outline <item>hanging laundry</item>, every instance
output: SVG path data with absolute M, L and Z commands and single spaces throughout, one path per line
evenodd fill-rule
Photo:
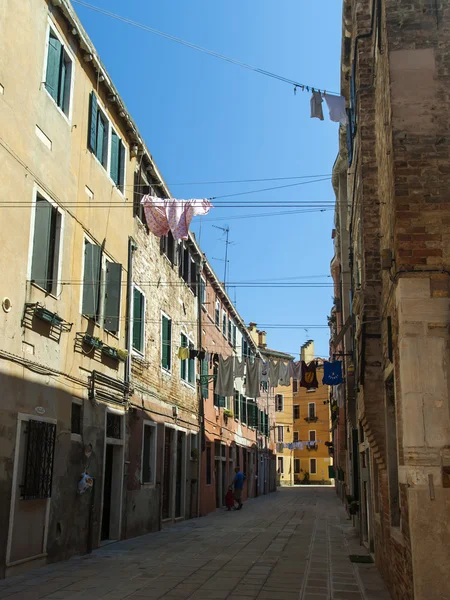
M 311 107 L 311 118 L 317 118 L 321 120 L 324 120 L 322 105 L 323 101 L 322 97 L 319 91 L 313 91 L 312 96 L 310 101 Z
M 185 347 L 180 347 L 178 351 L 178 358 L 182 360 L 188 359 L 189 357 L 190 352 L 189 348 Z
M 291 369 L 290 366 L 290 362 L 286 363 L 282 362 L 284 361 L 279 361 L 278 366 L 279 381 L 278 385 L 280 386 L 287 387 L 290 385 L 290 373 Z
M 342 363 L 339 361 L 326 362 L 324 364 L 324 374 L 323 378 L 322 383 L 326 385 L 337 385 L 343 382 L 342 369 Z
M 325 93 L 323 96 L 327 104 L 329 111 L 330 120 L 334 122 L 339 122 L 343 125 L 348 125 L 348 118 L 345 105 L 346 103 L 344 96 L 338 96 L 330 95 Z
M 275 362 L 274 360 L 270 360 L 269 363 L 269 376 L 270 386 L 274 388 L 278 387 L 279 375 L 279 362 Z
M 269 370 L 270 366 L 268 360 L 264 362 L 262 359 L 260 362 L 260 382 L 266 384 L 268 384 L 269 380 Z
M 217 395 L 226 397 L 233 396 L 234 392 L 234 356 L 231 356 L 225 359 L 219 354 L 219 361 L 215 391 Z
M 302 361 L 296 361 L 298 362 L 291 361 L 290 365 L 291 367 L 291 377 L 296 380 L 300 381 L 302 376 Z
M 308 389 L 312 389 L 320 387 L 318 382 L 316 370 L 317 368 L 315 360 L 311 362 L 307 365 L 303 360 L 302 362 L 302 375 L 300 383 L 300 387 L 304 387 Z
M 199 352 L 197 350 L 191 349 L 189 351 L 189 357 L 190 359 L 194 359 L 198 357 Z
M 201 360 L 205 360 L 206 354 L 208 354 L 204 351 L 199 351 L 198 354 L 198 359 Z
M 260 359 L 257 359 L 252 362 L 247 356 L 246 365 L 246 397 L 257 399 L 260 395 L 260 367 L 259 363 Z
M 192 199 L 188 200 L 172 199 L 162 199 L 155 196 L 146 195 L 142 198 L 141 203 L 144 207 L 145 214 L 148 227 L 151 232 L 158 237 L 167 235 L 170 230 L 173 235 L 174 239 L 180 239 L 187 240 L 190 224 L 194 216 L 206 215 L 213 206 L 209 200 L 205 199 Z
M 240 361 L 236 356 L 235 358 L 235 378 L 244 378 L 245 372 L 245 362 L 244 360 Z

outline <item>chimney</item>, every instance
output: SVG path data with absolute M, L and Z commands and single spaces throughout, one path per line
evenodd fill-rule
M 258 331 L 258 345 L 259 347 L 264 349 L 267 347 L 266 338 L 266 332 L 264 331 Z
M 314 360 L 315 356 L 314 355 L 314 341 L 309 339 L 306 343 L 301 346 L 301 360 L 302 360 L 308 364 L 309 363 Z
M 256 327 L 257 324 L 254 322 L 250 322 L 248 326 L 248 330 L 252 339 L 256 346 L 257 344 L 258 346 L 259 339 L 259 335 L 257 330 Z

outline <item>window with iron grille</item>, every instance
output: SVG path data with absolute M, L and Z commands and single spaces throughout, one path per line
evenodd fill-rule
M 277 426 L 277 439 L 279 443 L 284 442 L 284 430 L 283 426 Z
M 81 435 L 82 431 L 81 432 L 82 422 L 82 405 L 77 402 L 72 402 L 71 421 L 71 433 Z
M 316 416 L 316 407 L 315 403 L 309 403 L 308 406 L 308 415 L 309 419 L 314 419 Z
M 294 405 L 293 408 L 293 418 L 295 419 L 299 419 L 300 417 L 300 405 Z
M 106 437 L 118 439 L 121 439 L 122 435 L 121 427 L 122 423 L 122 419 L 121 415 L 115 414 L 116 413 L 107 412 L 106 421 Z
M 275 397 L 275 410 L 278 412 L 282 412 L 284 409 L 284 398 L 283 394 L 276 394 Z
M 25 434 L 27 436 L 26 443 L 26 453 L 23 478 L 23 482 L 21 486 L 21 497 L 24 499 L 43 499 L 51 497 L 52 480 L 56 431 L 56 425 L 51 423 L 29 420 L 26 425 Z

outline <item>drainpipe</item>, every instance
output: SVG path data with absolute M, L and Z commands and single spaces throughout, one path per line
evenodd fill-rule
M 125 361 L 124 385 L 129 386 L 131 378 L 131 363 L 132 341 L 132 333 L 131 320 L 133 296 L 133 253 L 136 249 L 136 245 L 132 237 L 129 235 L 128 244 L 127 282 L 127 295 L 126 318 L 126 349 L 128 353 L 126 363 Z
M 200 375 L 199 380 L 198 394 L 199 402 L 199 409 L 198 413 L 200 434 L 200 450 L 198 453 L 198 466 L 197 489 L 197 519 L 200 515 L 200 501 L 201 479 L 201 467 L 203 454 L 206 448 L 205 439 L 204 403 L 203 393 L 202 378 L 201 380 L 202 368 L 201 361 L 198 361 L 198 366 Z M 201 287 L 201 277 L 205 262 L 203 255 L 201 256 L 200 267 L 198 272 L 197 287 L 198 332 L 198 342 L 197 347 L 202 351 L 202 310 Z

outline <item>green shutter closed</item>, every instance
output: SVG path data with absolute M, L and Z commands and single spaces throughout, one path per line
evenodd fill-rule
M 67 71 L 67 65 L 64 59 L 63 54 L 61 58 L 60 69 L 60 77 L 58 95 L 58 106 L 65 112 L 64 108 L 69 102 L 65 102 L 65 98 L 67 91 L 67 86 L 69 79 Z
M 58 102 L 60 75 L 60 71 L 63 52 L 62 45 L 56 37 L 50 32 L 48 46 L 47 68 L 46 73 L 46 83 L 45 81 L 46 88 L 54 100 Z
M 169 370 L 171 369 L 171 322 L 168 318 L 163 315 L 162 318 L 162 342 L 161 363 L 163 368 Z
M 121 286 L 122 265 L 118 263 L 107 263 L 106 284 L 105 311 L 104 326 L 105 330 L 116 333 L 119 331 L 120 308 Z
M 225 408 L 226 406 L 226 397 L 224 396 L 219 396 L 219 407 L 221 407 Z
M 144 296 L 138 289 L 134 288 L 133 293 L 133 348 L 138 351 L 143 353 L 144 345 L 143 341 L 144 323 Z
M 194 385 L 195 381 L 195 359 L 188 359 L 188 382 L 192 385 Z M 193 345 L 192 343 L 188 345 L 190 349 L 193 349 Z
M 91 91 L 90 100 L 90 117 L 89 126 L 88 145 L 92 152 L 96 153 L 97 143 L 97 128 L 98 112 L 97 99 L 95 93 Z
M 83 286 L 83 301 L 82 310 L 83 314 L 91 318 L 96 318 L 98 313 L 98 308 L 101 272 L 101 247 L 87 242 L 85 245 L 84 269 Z
M 207 399 L 209 395 L 208 374 L 208 361 L 206 360 L 202 360 L 201 363 L 201 373 L 202 377 L 201 380 L 202 398 Z
M 234 406 L 234 414 L 235 418 L 239 418 L 240 413 L 239 406 L 239 392 L 237 391 L 235 391 Z
M 42 198 L 37 198 L 36 205 L 32 261 L 31 278 L 38 285 L 48 291 L 52 290 L 52 283 L 49 279 L 51 273 L 52 245 L 52 219 L 54 210 L 51 204 Z
M 120 144 L 120 140 L 116 133 L 112 130 L 111 139 L 111 152 L 110 171 L 110 175 L 117 186 L 119 183 L 119 162 Z
M 125 156 L 126 152 L 124 144 L 119 140 L 119 153 L 118 176 L 118 183 L 117 181 L 118 186 L 123 193 L 124 186 L 125 164 Z

